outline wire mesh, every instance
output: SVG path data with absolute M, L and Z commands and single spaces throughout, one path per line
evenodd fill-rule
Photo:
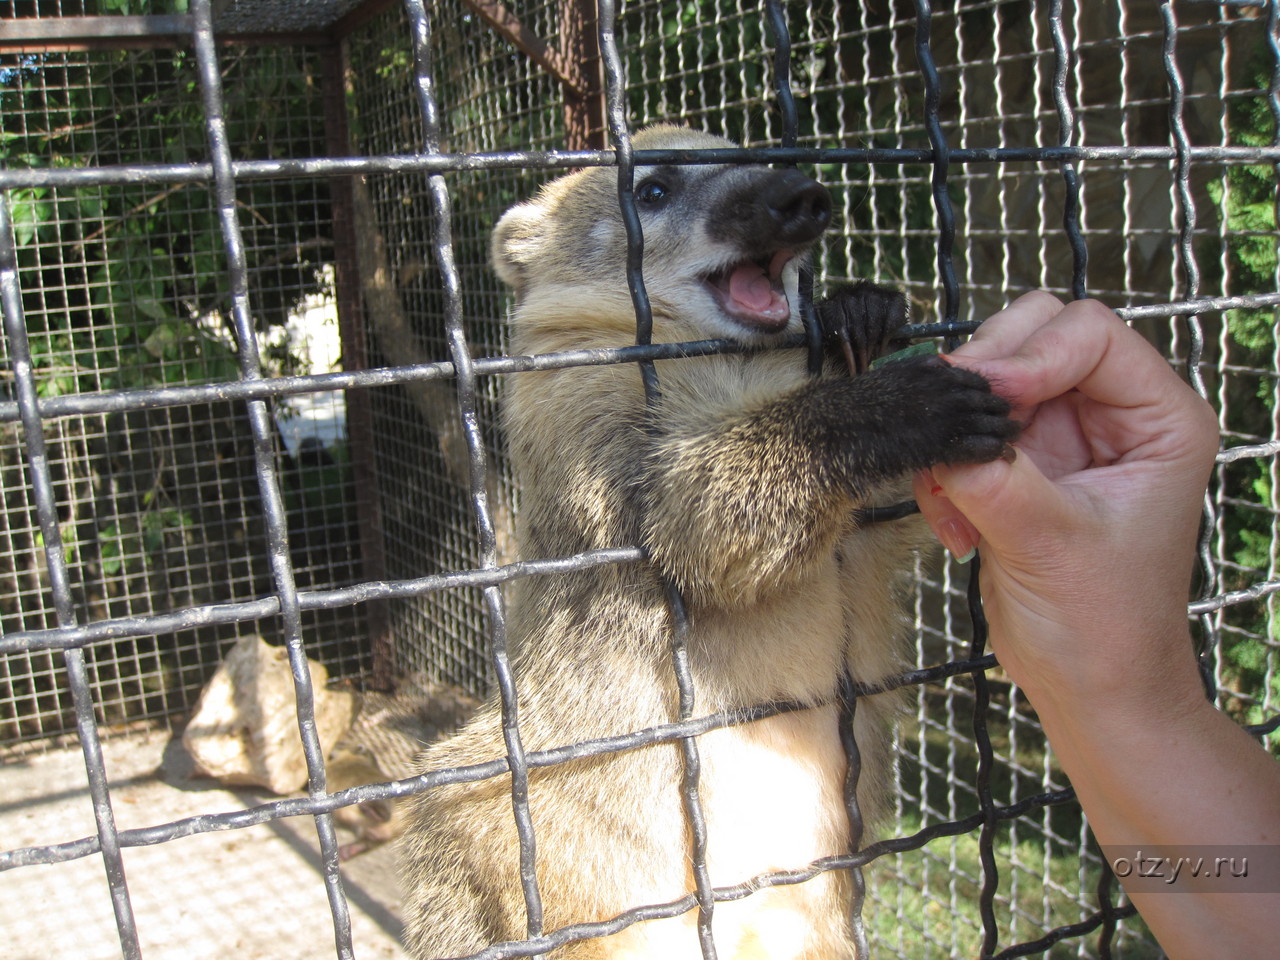
M 531 941 L 490 947 L 481 956 L 518 956 L 651 917 L 698 911 L 703 956 L 715 956 L 713 903 L 745 891 L 710 889 L 704 870 L 692 895 L 576 931 L 542 931 L 521 775 L 567 757 L 669 741 L 686 744 L 685 808 L 698 824 L 696 735 L 775 708 L 679 722 L 606 741 L 523 755 L 517 735 L 491 764 L 328 795 L 319 747 L 307 734 L 308 672 L 296 670 L 310 796 L 117 833 L 95 728 L 186 711 L 231 638 L 265 633 L 353 678 L 370 672 L 363 610 L 385 602 L 396 674 L 422 674 L 480 692 L 497 682 L 514 721 L 517 693 L 502 662 L 502 583 L 641 557 L 635 544 L 576 558 L 517 559 L 511 521 L 520 504 L 496 420 L 500 376 L 541 364 L 645 361 L 666 348 L 504 361 L 503 295 L 487 271 L 487 233 L 501 211 L 566 165 L 616 162 L 626 182 L 629 131 L 654 120 L 679 120 L 770 151 L 746 156 L 806 165 L 833 189 L 840 221 L 818 257 L 816 286 L 868 275 L 903 286 L 919 318 L 955 335 L 1030 286 L 1107 299 L 1167 353 L 1219 410 L 1224 446 L 1208 506 L 1195 620 L 1218 705 L 1243 723 L 1274 725 L 1280 691 L 1275 625 L 1277 344 L 1276 165 L 1280 160 L 1280 7 L 1274 2 L 1171 0 L 1155 5 L 994 0 L 977 3 L 627 3 L 603 38 L 617 151 L 565 153 L 565 99 L 560 85 L 462 3 L 393 7 L 357 25 L 342 42 L 348 139 L 335 145 L 320 101 L 325 47 L 213 45 L 214 13 L 192 0 L 193 48 L 0 53 L 0 132 L 42 152 L 5 155 L 0 249 L 9 375 L 1 408 L 0 719 L 8 742 L 78 731 L 92 785 L 97 836 L 0 853 L 0 869 L 103 855 L 125 957 L 141 955 L 122 867 L 128 847 L 304 814 L 317 815 L 338 957 L 354 956 L 327 813 L 344 804 L 513 771 Z M 821 870 L 866 868 L 866 933 L 874 956 L 1158 956 L 1106 875 L 1028 704 L 985 653 L 975 573 L 946 565 L 919 569 L 914 719 L 901 727 L 897 836 L 757 883 L 797 883 Z M 347 374 L 304 365 L 276 338 L 308 295 L 332 313 L 336 236 L 348 228 L 359 292 L 345 316 Z M 360 396 L 370 433 L 339 449 L 288 427 L 303 419 L 343 421 L 343 397 Z M 563 28 L 557 5 L 520 6 L 521 21 L 554 47 Z M 351 224 L 335 223 L 333 191 L 351 190 Z M 55 3 L 40 12 L 51 20 L 97 12 Z M 351 457 L 371 484 L 357 513 Z M 377 516 L 377 563 L 359 522 Z M 91 158 L 78 170 L 58 157 Z
M 228 289 L 211 194 L 205 184 L 129 184 L 19 190 L 10 194 L 25 314 L 41 398 L 221 381 L 235 375 L 235 338 L 224 322 Z M 259 596 L 268 582 L 251 438 L 241 408 L 216 400 L 207 404 L 156 409 L 124 408 L 50 422 L 47 439 L 73 588 L 83 620 L 135 617 Z M 186 50 L 4 54 L 3 132 L 12 145 L 7 167 L 39 173 L 79 157 L 104 166 L 140 164 L 162 156 L 187 162 L 203 159 L 199 104 L 191 87 L 193 59 Z M 276 374 L 326 362 L 306 355 L 289 340 L 309 309 L 314 332 L 337 331 L 333 311 L 331 216 L 325 182 L 263 183 L 240 206 L 267 362 Z M 294 523 L 293 560 L 303 583 L 322 587 L 352 581 L 358 574 L 350 477 L 342 444 L 342 395 L 315 395 L 305 404 L 275 402 L 287 507 Z M 272 628 L 246 622 L 96 647 L 89 656 L 99 715 L 108 725 L 187 711 L 231 639 Z M 232 140 L 240 157 L 323 153 L 322 114 L 312 83 L 319 65 L 315 51 L 241 48 L 223 62 Z M 28 559 L 39 537 L 22 472 L 21 436 L 10 423 L 4 438 L 6 550 L 3 625 L 6 634 L 52 624 L 47 591 Z M 4 740 L 43 738 L 70 730 L 66 692 L 45 654 L 6 657 L 0 711 Z M 323 658 L 339 675 L 358 675 L 368 664 L 359 645 L 359 610 L 312 617 Z M 276 98 L 269 109 L 259 107 L 262 93 Z
M 373 397 L 377 472 L 381 489 L 389 576 L 400 578 L 475 567 L 480 563 L 473 522 L 467 507 L 467 465 L 451 386 L 443 384 L 375 392 Z M 480 153 L 514 145 L 542 151 L 555 146 L 560 95 L 556 84 L 484 29 L 459 5 L 439 9 L 430 41 L 438 71 L 441 140 L 453 153 Z M 363 263 L 363 275 L 385 268 L 395 280 L 389 304 L 365 322 L 371 364 L 441 361 L 449 356 L 443 318 L 446 309 L 432 237 L 435 224 L 428 192 L 419 172 L 370 177 L 356 200 L 370 207 L 370 226 L 387 239 L 385 261 Z M 503 353 L 504 294 L 488 268 L 488 234 L 500 213 L 546 178 L 544 171 L 514 169 L 496 174 L 462 174 L 451 177 L 453 251 L 466 330 L 478 357 Z M 377 65 L 354 86 L 352 151 L 361 155 L 413 153 L 422 142 L 422 118 L 413 100 L 414 64 L 404 56 L 405 14 L 397 9 L 350 37 L 351 60 Z M 483 643 L 483 603 L 479 591 L 447 591 L 396 604 L 390 614 L 395 629 L 421 641 L 396 648 L 399 673 L 420 672 L 480 693 L 492 680 Z M 512 536 L 513 492 L 496 423 L 497 380 L 488 376 L 478 383 L 477 415 L 484 426 L 499 557 L 508 563 L 515 558 Z M 555 9 L 543 6 L 521 14 L 540 35 L 554 39 Z

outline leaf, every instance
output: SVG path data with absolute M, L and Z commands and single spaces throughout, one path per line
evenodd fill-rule
M 113 524 L 99 531 L 99 554 L 102 572 L 108 576 L 114 576 L 121 572 L 124 566 L 122 555 L 123 555 L 118 524 Z
M 171 318 L 172 314 L 165 303 L 153 297 L 140 297 L 133 300 L 133 307 L 142 314 L 155 320 L 163 321 Z
M 172 360 L 181 359 L 192 351 L 199 352 L 204 341 L 197 329 L 190 322 L 174 319 L 167 319 L 157 324 L 141 345 L 151 356 L 159 360 Z
M 165 533 L 194 526 L 194 520 L 188 512 L 174 508 L 146 514 L 142 520 L 142 533 L 143 543 L 147 556 L 165 548 Z
M 16 245 L 20 247 L 27 246 L 34 240 L 38 228 L 49 220 L 53 211 L 53 205 L 38 199 L 45 194 L 45 190 L 15 190 L 11 204 L 11 217 Z

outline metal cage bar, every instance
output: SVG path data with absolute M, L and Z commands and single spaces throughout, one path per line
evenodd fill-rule
M 463 422 L 469 459 L 470 498 L 481 546 L 483 569 L 491 570 L 497 566 L 494 525 L 488 506 L 486 457 L 476 414 L 476 379 L 470 360 L 470 349 L 462 323 L 459 280 L 454 264 L 451 231 L 452 217 L 448 187 L 442 175 L 434 174 L 429 179 L 436 234 L 436 252 L 447 295 L 445 326 L 457 375 L 459 413 Z M 536 873 L 536 845 L 528 802 L 528 769 L 519 729 L 517 693 L 507 653 L 505 612 L 501 594 L 495 585 L 483 590 L 489 618 L 489 647 L 502 704 L 503 734 L 511 779 L 512 806 L 519 839 L 520 879 L 526 910 L 527 935 L 531 940 L 542 933 L 542 908 Z M 422 0 L 405 0 L 413 37 L 417 99 L 423 116 L 424 152 L 431 155 L 439 151 L 439 133 L 430 50 L 431 21 Z
M 606 118 L 610 137 L 617 152 L 617 196 L 627 239 L 626 277 L 636 318 L 636 345 L 643 347 L 652 343 L 653 316 L 643 277 L 644 240 L 634 194 L 635 159 L 624 106 L 625 81 L 616 38 L 616 8 L 613 0 L 598 0 L 599 44 L 605 77 Z M 714 897 L 707 867 L 707 833 L 699 789 L 701 763 L 696 737 L 684 737 L 679 741 L 683 770 L 679 793 L 690 831 L 690 856 L 698 914 L 697 931 L 703 960 L 715 960 L 717 952 L 712 930 Z M 694 714 L 696 698 L 687 652 L 688 615 L 683 597 L 674 583 L 663 580 L 671 624 L 671 663 L 677 686 L 679 719 L 688 721 Z M 639 371 L 647 405 L 652 410 L 660 401 L 661 387 L 654 362 L 641 361 Z
M 44 559 L 49 574 L 59 624 L 68 627 L 77 622 L 67 574 L 54 489 L 44 443 L 43 426 L 37 410 L 35 386 L 18 278 L 14 238 L 8 203 L 0 203 L 0 294 L 4 315 L 5 333 L 11 349 L 10 362 L 19 398 L 31 486 L 34 492 L 45 546 Z M 76 721 L 90 789 L 97 831 L 97 850 L 102 854 L 123 955 L 128 960 L 141 958 L 135 918 L 129 895 L 120 843 L 114 817 L 84 653 L 79 647 L 65 650 L 64 660 L 75 706 Z
M 298 726 L 307 768 L 307 789 L 313 798 L 326 794 L 325 755 L 318 736 L 311 676 L 303 641 L 298 593 L 288 543 L 289 535 L 280 485 L 276 476 L 273 431 L 265 402 L 253 398 L 246 405 L 253 437 L 255 465 L 267 529 L 267 545 L 284 640 L 292 670 Z M 199 69 L 220 222 L 227 254 L 232 316 L 236 331 L 241 380 L 252 381 L 262 378 L 254 318 L 250 310 L 245 250 L 238 215 L 222 101 L 221 79 L 213 33 L 211 0 L 193 0 L 193 36 Z M 334 927 L 335 944 L 339 960 L 353 960 L 350 917 L 338 863 L 338 843 L 331 813 L 321 812 L 314 817 L 323 863 L 323 878 Z
M 501 584 L 523 576 L 554 576 L 595 565 L 643 561 L 642 546 L 624 546 L 571 557 L 499 563 L 486 481 L 490 466 L 477 408 L 484 377 L 600 363 L 636 363 L 650 402 L 660 391 L 653 360 L 740 349 L 726 342 L 649 344 L 642 242 L 630 187 L 635 165 L 688 159 L 631 149 L 618 11 L 609 0 L 599 3 L 601 52 L 606 68 L 612 150 L 444 151 L 432 49 L 434 21 L 423 0 L 404 4 L 422 132 L 420 150 L 397 155 L 235 160 L 226 145 L 211 4 L 195 0 L 193 41 L 200 62 L 210 161 L 173 164 L 119 164 L 76 170 L 0 170 L 0 190 L 214 181 L 239 351 L 240 380 L 195 385 L 38 397 L 30 362 L 9 208 L 0 202 L 0 284 L 16 399 L 0 400 L 0 423 L 21 423 L 56 608 L 56 626 L 7 632 L 0 640 L 0 654 L 63 651 L 98 827 L 93 837 L 0 852 L 0 870 L 103 855 L 124 956 L 141 957 L 123 866 L 123 849 L 301 815 L 315 817 L 338 957 L 354 956 L 330 813 L 340 806 L 512 774 L 512 810 L 521 840 L 521 878 L 527 913 L 527 940 L 493 945 L 476 957 L 530 956 L 588 937 L 609 935 L 642 920 L 695 912 L 703 956 L 714 958 L 713 907 L 770 886 L 797 883 L 829 870 L 860 871 L 891 853 L 922 850 L 933 840 L 978 831 L 981 863 L 981 957 L 1028 956 L 1097 931 L 1100 957 L 1114 950 L 1118 920 L 1134 912 L 1113 902 L 1112 878 L 1104 868 L 1095 886 L 1096 910 L 1003 949 L 994 833 L 1002 824 L 1071 803 L 1071 790 L 1042 789 L 1008 803 L 997 802 L 990 781 L 997 760 L 988 724 L 991 695 L 975 564 L 969 581 L 972 640 L 963 658 L 908 672 L 876 690 L 847 681 L 843 724 L 849 728 L 858 697 L 887 688 L 972 676 L 972 745 L 980 760 L 974 784 L 978 810 L 804 866 L 715 888 L 709 880 L 698 786 L 698 735 L 795 707 L 778 704 L 711 716 L 699 716 L 682 644 L 685 615 L 678 593 L 670 591 L 673 631 L 672 663 L 681 697 L 677 721 L 615 737 L 526 753 L 520 741 L 517 689 L 506 658 Z M 59 537 L 56 491 L 42 444 L 47 424 L 79 415 L 177 407 L 229 399 L 246 405 L 252 429 L 254 468 L 266 525 L 273 592 L 255 600 L 187 606 L 162 614 L 84 619 L 76 616 Z M 944 295 L 940 323 L 912 326 L 910 335 L 958 337 L 975 326 L 962 320 L 956 241 L 968 231 L 969 203 L 958 212 L 950 190 L 970 173 L 1028 161 L 1056 166 L 1063 192 L 1062 232 L 1072 256 L 1070 293 L 1085 296 L 1090 214 L 1085 205 L 1089 164 L 1170 164 L 1181 281 L 1166 302 L 1120 308 L 1131 322 L 1176 317 L 1189 375 L 1201 394 L 1212 396 L 1212 350 L 1197 318 L 1229 309 L 1278 307 L 1280 294 L 1215 295 L 1200 240 L 1195 171 L 1205 165 L 1280 164 L 1280 132 L 1269 145 L 1193 145 L 1188 117 L 1193 96 L 1176 58 L 1181 31 L 1173 0 L 1160 4 L 1162 63 L 1169 90 L 1170 145 L 1088 144 L 1073 45 L 1082 42 L 1079 16 L 1069 29 L 1063 0 L 1052 0 L 1046 17 L 1052 49 L 1037 51 L 1051 64 L 1057 144 L 1032 146 L 959 146 L 941 94 L 949 65 L 937 55 L 934 20 L 949 13 L 928 0 L 915 0 L 915 19 L 894 24 L 912 31 L 924 91 L 919 118 L 896 114 L 899 146 L 802 145 L 800 117 L 809 91 L 792 71 L 803 37 L 791 37 L 782 5 L 768 0 L 759 11 L 774 36 L 771 78 L 781 118 L 780 146 L 708 152 L 697 161 L 862 164 L 874 170 L 910 164 L 929 166 L 935 230 L 936 277 Z M 259 364 L 236 200 L 237 185 L 274 177 L 328 178 L 379 173 L 426 174 L 443 288 L 448 361 L 311 376 L 266 377 Z M 116 830 L 85 663 L 86 648 L 102 641 L 279 617 L 292 664 L 309 779 L 307 796 L 130 830 Z M 454 379 L 469 456 L 468 495 L 481 557 L 475 569 L 325 589 L 299 588 L 289 553 L 289 535 L 266 404 L 285 396 Z M 483 591 L 494 675 L 504 704 L 506 756 L 485 764 L 329 793 L 315 730 L 301 616 L 305 611 L 351 607 L 371 599 L 418 596 L 467 587 Z M 465 326 L 464 286 L 455 263 L 454 194 L 445 175 L 516 170 L 557 170 L 584 165 L 617 166 L 620 205 L 631 241 L 628 277 L 637 317 L 637 346 L 534 357 L 474 357 Z M 691 829 L 694 891 L 670 903 L 641 905 L 603 921 L 544 932 L 527 795 L 528 771 L 568 760 L 658 744 L 676 745 L 685 765 L 680 794 Z M 1219 638 L 1220 612 L 1280 593 L 1280 579 L 1263 576 L 1238 587 L 1220 575 L 1223 557 L 1212 555 L 1208 536 L 1222 527 L 1211 500 L 1201 554 L 1209 590 L 1190 609 L 1207 638 Z M 1280 124 L 1280 3 L 1260 0 L 1245 5 L 1265 11 L 1271 70 L 1266 102 Z M 1224 450 L 1219 465 L 1275 455 L 1280 442 L 1272 436 Z M 683 47 L 671 56 L 672 69 L 693 75 L 696 67 Z M 865 895 L 857 883 L 850 921 L 860 927 Z M 928 145 L 905 146 L 905 129 L 916 122 Z M 858 780 L 857 746 L 849 736 L 850 789 Z M 1250 728 L 1272 732 L 1280 716 Z M 848 811 L 856 836 L 859 815 L 854 802 Z M 723 95 L 716 109 L 737 110 Z

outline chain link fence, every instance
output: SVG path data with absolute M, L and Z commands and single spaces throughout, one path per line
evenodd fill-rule
M 0 283 L 6 329 L 0 419 L 0 736 L 12 756 L 68 738 L 85 752 L 97 833 L 0 853 L 0 871 L 101 856 L 125 957 L 143 955 L 124 870 L 130 847 L 300 815 L 315 816 L 339 958 L 354 955 L 331 812 L 341 806 L 428 789 L 442 774 L 328 794 L 304 657 L 325 662 L 332 678 L 379 689 L 412 675 L 479 693 L 508 688 L 506 663 L 487 641 L 503 624 L 502 584 L 523 576 L 559 576 L 583 564 L 638 562 L 635 544 L 576 558 L 520 558 L 511 535 L 519 502 L 495 416 L 503 378 L 527 369 L 648 360 L 683 352 L 663 345 L 535 358 L 504 356 L 505 297 L 487 263 L 487 234 L 501 212 L 568 167 L 616 164 L 629 176 L 628 130 L 663 119 L 723 133 L 750 148 L 734 159 L 801 164 L 831 188 L 838 221 L 816 259 L 816 286 L 864 276 L 899 285 L 911 296 L 918 334 L 956 337 L 1028 287 L 1107 300 L 1157 344 L 1219 411 L 1224 448 L 1207 506 L 1193 621 L 1220 706 L 1242 723 L 1273 731 L 1280 697 L 1276 632 L 1277 232 L 1280 3 L 1178 0 L 1156 4 L 1044 2 L 668 2 L 530 4 L 381 2 L 111 3 L 0 3 Z M 1026 702 L 983 649 L 981 612 L 964 567 L 921 564 L 916 609 L 915 714 L 900 727 L 896 836 L 828 864 L 798 870 L 866 868 L 864 915 L 874 957 L 1159 956 L 1090 845 L 1087 829 Z M 179 721 L 233 641 L 255 634 L 286 648 L 294 664 L 309 795 L 141 829 L 117 830 L 99 741 L 142 724 Z M 688 717 L 666 728 L 577 748 L 601 752 L 690 737 L 727 719 Z M 517 956 L 562 943 L 570 934 L 553 930 L 531 944 L 495 945 L 485 956 Z M 554 751 L 513 760 L 514 769 L 557 761 Z M 507 772 L 498 757 L 473 778 Z M 698 911 L 693 895 L 668 911 Z

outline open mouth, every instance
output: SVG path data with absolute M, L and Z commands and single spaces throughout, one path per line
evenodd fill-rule
M 784 268 L 797 255 L 791 250 L 781 250 L 757 260 L 737 263 L 708 275 L 704 281 L 715 296 L 724 312 L 738 323 L 758 331 L 773 333 L 785 328 L 791 317 L 791 308 L 781 280 Z

